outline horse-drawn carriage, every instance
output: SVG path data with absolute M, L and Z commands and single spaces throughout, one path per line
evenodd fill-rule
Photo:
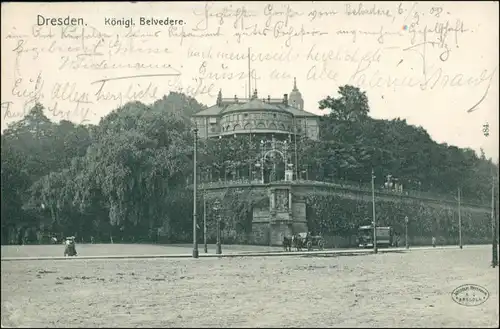
M 283 240 L 283 245 L 286 251 L 291 251 L 291 246 L 295 247 L 297 251 L 301 251 L 303 248 L 307 248 L 308 251 L 312 251 L 316 246 L 319 250 L 323 250 L 325 245 L 323 237 L 320 235 L 314 235 L 314 236 L 307 232 L 302 232 L 292 236 L 291 238 L 285 236 Z
M 324 250 L 324 240 L 322 236 L 320 235 L 311 235 L 311 234 L 307 232 L 297 233 L 297 247 L 299 251 L 303 248 L 301 247 L 306 247 L 308 251 L 312 251 L 316 246 L 319 250 Z

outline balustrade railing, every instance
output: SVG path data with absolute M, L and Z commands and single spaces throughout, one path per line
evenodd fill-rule
M 197 185 L 201 190 L 208 189 L 229 187 L 243 187 L 251 185 L 256 186 L 269 186 L 269 185 L 286 183 L 292 185 L 307 185 L 321 187 L 332 187 L 355 190 L 365 192 L 371 192 L 371 185 L 369 184 L 347 182 L 343 181 L 335 182 L 329 182 L 310 180 L 298 179 L 290 181 L 285 181 L 284 179 L 271 182 L 262 183 L 261 179 L 235 179 L 231 180 L 223 180 L 208 182 L 202 182 Z M 436 193 L 412 190 L 404 190 L 401 192 L 385 188 L 376 187 L 375 192 L 380 195 L 403 196 L 415 197 L 423 199 L 453 202 L 457 202 L 456 197 Z M 487 205 L 475 200 L 466 202 L 466 200 L 462 200 L 462 205 L 479 206 Z

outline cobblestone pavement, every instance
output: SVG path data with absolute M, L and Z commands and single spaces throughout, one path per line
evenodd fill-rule
M 490 267 L 491 246 L 475 247 L 462 249 L 421 249 L 403 253 L 382 253 L 377 255 L 264 257 L 172 259 L 50 261 L 21 261 L 1 263 L 1 319 L 4 326 L 74 327 L 310 327 L 498 327 L 498 290 L 499 271 Z M 490 297 L 484 304 L 473 307 L 460 306 L 451 299 L 451 291 L 465 283 L 479 284 L 490 292 Z M 137 246 L 149 254 L 156 248 Z M 5 256 L 14 256 L 6 251 Z

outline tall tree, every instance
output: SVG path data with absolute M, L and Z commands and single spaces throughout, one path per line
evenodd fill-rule
M 13 242 L 18 242 L 13 240 L 18 233 L 18 229 L 30 222 L 23 210 L 24 193 L 31 183 L 28 174 L 23 166 L 23 157 L 2 135 L 1 140 L 1 157 L 2 161 L 1 170 L 1 220 L 2 244 Z
M 338 92 L 340 96 L 336 98 L 334 97 L 328 96 L 324 99 L 319 101 L 319 109 L 330 109 L 329 115 L 331 119 L 342 121 L 354 121 L 366 118 L 369 112 L 369 108 L 368 99 L 365 92 L 356 87 L 349 85 L 340 86 Z

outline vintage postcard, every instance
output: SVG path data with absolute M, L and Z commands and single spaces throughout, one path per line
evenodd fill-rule
M 1 327 L 448 327 L 499 327 L 498 217 L 499 105 L 499 7 L 497 2 L 391 2 L 283 1 L 139 2 L 3 2 L 1 6 L 1 211 Z

